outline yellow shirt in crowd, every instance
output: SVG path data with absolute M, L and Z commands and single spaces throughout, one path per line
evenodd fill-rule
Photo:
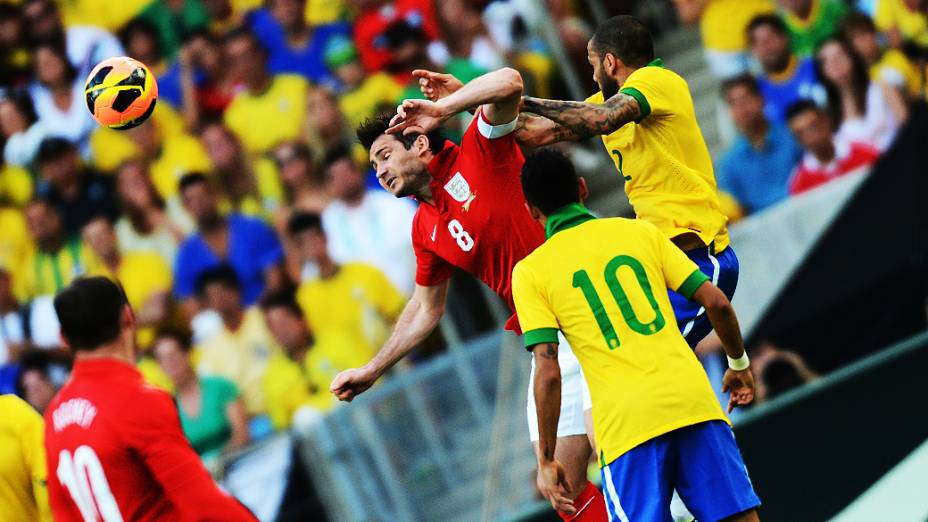
M 288 428 L 292 422 L 294 413 L 302 407 L 310 407 L 323 413 L 338 404 L 335 398 L 328 390 L 328 386 L 337 374 L 341 371 L 363 365 L 368 359 L 358 351 L 352 337 L 335 334 L 331 334 L 326 336 L 317 336 L 302 362 L 294 361 L 282 353 L 276 353 L 268 363 L 264 380 L 265 395 L 267 400 L 267 412 L 275 429 L 279 430 Z
M 33 184 L 32 179 L 27 170 L 21 167 L 5 164 L 0 167 L 0 200 L 5 200 L 17 206 L 23 206 L 32 198 L 33 192 Z
M 922 77 L 917 68 L 902 52 L 896 49 L 888 49 L 870 69 L 871 80 L 897 86 L 901 80 L 905 93 L 914 99 L 920 97 L 923 84 Z
M 592 399 L 595 436 L 601 450 L 601 462 L 607 464 L 639 444 L 676 429 L 711 420 L 726 420 L 704 370 L 678 329 L 667 287 L 689 297 L 708 279 L 695 264 L 651 223 L 623 218 L 595 219 L 583 206 L 574 203 L 550 216 L 546 228 L 547 241 L 516 265 L 513 272 L 513 293 L 526 347 L 558 341 L 558 330 L 563 333 L 582 367 Z
M 238 93 L 225 111 L 224 118 L 225 123 L 240 139 L 247 152 L 253 155 L 260 155 L 268 152 L 276 145 L 283 141 L 298 138 L 303 129 L 306 116 L 306 100 L 310 85 L 300 76 L 282 74 L 274 76 L 269 87 L 263 92 L 256 95 L 244 90 Z
M 700 27 L 701 35 L 704 46 L 707 50 L 728 52 L 737 51 L 745 51 L 748 47 L 746 29 L 751 20 L 756 16 L 775 12 L 775 3 L 769 0 L 709 0 L 700 19 Z
M 18 289 L 17 296 L 25 300 L 44 295 L 54 295 L 77 277 L 84 275 L 101 273 L 100 261 L 84 243 L 75 238 L 67 241 L 54 253 L 47 253 L 35 248 L 31 249 L 19 267 L 14 274 L 14 287 Z
M 0 395 L 0 521 L 51 521 L 46 485 L 46 466 L 44 444 L 44 423 L 42 417 L 27 403 L 15 395 Z
M 102 264 L 100 270 L 101 274 L 119 281 L 123 287 L 130 306 L 138 313 L 153 296 L 160 293 L 170 293 L 172 286 L 172 275 L 171 270 L 162 258 L 155 252 L 138 251 L 124 253 L 115 274 Z M 146 350 L 154 339 L 155 332 L 153 327 L 138 328 L 137 337 L 138 347 Z
M 205 375 L 217 375 L 232 381 L 240 390 L 249 414 L 253 415 L 264 414 L 267 410 L 267 404 L 264 392 L 263 379 L 266 367 L 272 356 L 281 352 L 267 328 L 261 309 L 257 307 L 250 307 L 245 311 L 243 321 L 237 330 L 233 332 L 224 327 L 216 334 L 198 347 L 199 362 L 198 373 Z
M 619 172 L 625 179 L 625 190 L 638 218 L 651 222 L 670 238 L 686 233 L 695 233 L 708 245 L 714 242 L 715 251 L 721 251 L 728 246 L 727 219 L 720 206 L 711 158 L 695 116 L 694 106 L 687 83 L 681 76 L 663 67 L 662 61 L 658 59 L 630 74 L 620 91 L 635 98 L 639 102 L 641 117 L 635 122 L 630 122 L 602 139 Z M 585 100 L 592 103 L 604 103 L 602 91 Z
M 340 266 L 334 276 L 328 279 L 317 278 L 303 282 L 298 289 L 296 297 L 311 330 L 315 336 L 322 338 L 335 334 L 358 336 L 355 346 L 361 357 L 371 358 L 386 339 L 393 323 L 405 305 L 406 299 L 379 269 L 364 263 L 347 263 Z
M 0 207 L 0 257 L 0 267 L 7 269 L 14 277 L 14 288 L 20 289 L 20 284 L 16 280 L 28 254 L 33 249 L 32 242 L 24 215 L 21 209 L 12 207 Z
M 339 99 L 339 106 L 349 128 L 355 129 L 365 120 L 375 115 L 385 106 L 393 108 L 402 94 L 404 87 L 387 74 L 379 72 L 366 78 L 362 84 L 355 90 L 341 95 Z
M 898 30 L 904 40 L 913 41 L 923 47 L 928 47 L 928 17 L 922 12 L 908 8 L 905 0 L 879 0 L 874 15 L 874 23 L 881 32 L 887 32 L 893 29 Z

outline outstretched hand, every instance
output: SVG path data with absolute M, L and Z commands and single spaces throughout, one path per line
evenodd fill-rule
M 727 410 L 730 414 L 736 406 L 745 406 L 751 403 L 754 399 L 755 387 L 754 379 L 750 369 L 739 371 L 727 369 L 723 377 L 723 385 L 721 390 L 723 393 L 730 392 L 730 398 Z
M 343 371 L 336 375 L 331 384 L 329 389 L 339 400 L 349 402 L 372 386 L 378 377 L 372 372 L 363 367 Z
M 400 133 L 407 135 L 413 133 L 426 134 L 440 127 L 451 115 L 442 107 L 435 102 L 427 100 L 406 99 L 397 108 L 397 114 L 390 120 L 390 126 L 385 132 L 389 134 Z
M 421 69 L 417 69 L 412 72 L 413 77 L 417 79 L 421 91 L 426 98 L 433 102 L 446 97 L 460 89 L 465 84 L 450 74 L 440 73 Z

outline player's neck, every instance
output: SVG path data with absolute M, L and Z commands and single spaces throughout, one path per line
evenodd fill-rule
M 329 257 L 325 256 L 317 262 L 319 269 L 319 273 L 322 279 L 326 280 L 331 278 L 335 276 L 338 271 L 339 266 Z
M 106 359 L 115 359 L 134 366 L 134 357 L 132 351 L 131 346 L 127 346 L 124 339 L 120 338 L 112 342 L 105 344 L 92 351 L 82 350 L 75 352 L 74 357 L 76 361 L 84 361 Z

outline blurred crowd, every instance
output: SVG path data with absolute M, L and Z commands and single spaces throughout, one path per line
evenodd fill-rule
M 718 186 L 739 204 L 730 217 L 755 213 L 794 195 L 871 164 L 892 145 L 896 132 L 905 123 L 911 103 L 928 100 L 928 3 L 923 0 L 777 0 L 674 0 L 682 21 L 700 24 L 706 62 L 713 75 L 722 81 L 721 94 L 735 131 L 727 149 L 715 160 Z
M 369 116 L 392 110 L 403 98 L 422 97 L 411 73 L 416 67 L 448 72 L 465 81 L 510 63 L 519 66 L 534 92 L 551 96 L 554 64 L 543 42 L 529 31 L 516 2 L 456 0 L 156 0 L 100 1 L 13 0 L 0 2 L 0 146 L 0 393 L 18 393 L 41 412 L 68 375 L 71 357 L 60 341 L 53 303 L 54 294 L 80 275 L 106 275 L 120 280 L 138 319 L 139 369 L 148 381 L 175 394 L 183 427 L 195 449 L 209 462 L 266 435 L 312 419 L 335 405 L 327 386 L 337 372 L 366 363 L 384 341 L 413 288 L 414 258 L 409 234 L 415 205 L 385 193 L 370 174 L 367 153 L 355 141 L 353 129 Z M 87 73 L 103 58 L 128 55 L 145 63 L 158 80 L 159 99 L 150 121 L 121 132 L 97 126 L 86 107 L 83 90 Z M 552 2 L 566 38 L 583 57 L 586 39 L 568 5 Z
M 335 405 L 327 385 L 338 371 L 365 363 L 383 342 L 413 288 L 414 259 L 409 232 L 415 209 L 411 200 L 397 200 L 378 187 L 352 131 L 361 121 L 421 93 L 410 72 L 418 68 L 448 72 L 465 81 L 507 64 L 520 69 L 530 93 L 543 97 L 566 96 L 551 52 L 523 16 L 529 3 L 517 0 L 213 0 L 1 0 L 0 5 L 0 295 L 0 393 L 18 393 L 41 412 L 68 375 L 69 354 L 60 341 L 52 297 L 77 276 L 103 274 L 120 280 L 138 319 L 139 369 L 150 382 L 175 394 L 183 427 L 195 449 L 209 461 L 296 422 L 310 422 Z M 889 147 L 912 102 L 926 97 L 927 1 L 881 0 L 857 3 L 826 0 L 675 0 L 681 20 L 700 23 L 709 67 L 723 82 L 722 95 L 730 111 L 720 116 L 736 130 L 730 147 L 716 162 L 720 189 L 733 197 L 732 217 L 753 213 L 872 162 Z M 87 73 L 100 60 L 121 54 L 142 60 L 157 78 L 160 99 L 150 121 L 126 132 L 95 125 L 82 92 Z M 566 51 L 587 78 L 586 43 L 593 24 L 580 17 L 583 1 L 546 1 Z M 782 378 L 767 388 L 813 376 L 788 354 L 768 348 Z M 447 130 L 453 139 L 464 120 Z

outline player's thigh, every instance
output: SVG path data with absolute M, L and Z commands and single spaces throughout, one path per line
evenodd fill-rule
M 579 363 L 564 339 L 561 339 L 558 360 L 561 371 L 561 406 L 557 434 L 558 438 L 578 435 L 587 436 L 584 418 L 583 394 L 585 385 Z M 530 434 L 530 439 L 533 443 L 539 439 L 536 405 L 534 394 L 534 378 L 535 366 L 533 358 L 532 363 L 527 395 L 526 415 Z
M 603 490 L 610 519 L 614 521 L 624 520 L 633 521 L 673 522 L 669 507 L 672 498 L 673 460 L 670 446 L 663 436 L 645 442 L 630 450 L 602 468 Z
M 699 522 L 713 522 L 723 520 L 757 507 L 761 502 L 755 493 L 730 426 L 722 421 L 709 421 L 679 429 L 671 433 L 675 450 L 675 486 L 681 498 Z

